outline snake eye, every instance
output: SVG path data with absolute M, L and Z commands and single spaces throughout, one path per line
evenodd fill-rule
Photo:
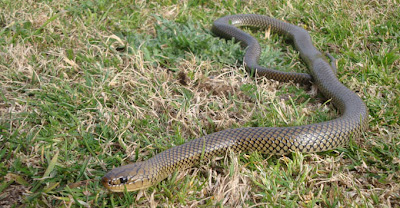
M 123 184 L 127 182 L 129 180 L 125 177 L 120 177 L 122 178 L 118 178 L 120 179 L 120 183 Z

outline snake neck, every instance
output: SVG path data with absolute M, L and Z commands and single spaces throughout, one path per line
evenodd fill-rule
M 200 161 L 208 159 L 213 156 L 218 155 L 225 153 L 228 148 L 233 148 L 237 139 L 232 133 L 235 129 L 228 129 L 226 130 L 207 135 L 200 138 L 195 139 L 178 146 L 173 147 L 158 154 L 145 162 L 153 163 L 157 172 L 162 172 L 163 174 L 159 180 L 161 180 L 177 170 L 182 170 L 190 167 L 196 164 L 199 164 Z

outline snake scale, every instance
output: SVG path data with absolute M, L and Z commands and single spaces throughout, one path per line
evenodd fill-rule
M 218 19 L 214 23 L 212 29 L 213 33 L 225 39 L 234 39 L 247 48 L 244 58 L 244 63 L 247 70 L 261 76 L 284 82 L 291 81 L 298 83 L 314 83 L 325 98 L 329 99 L 342 115 L 334 120 L 307 125 L 288 127 L 252 127 L 229 129 L 210 134 L 190 141 L 182 145 L 171 148 L 158 154 L 146 161 L 138 162 L 116 168 L 107 173 L 102 179 L 102 184 L 112 192 L 133 191 L 149 187 L 161 181 L 177 170 L 182 170 L 199 163 L 200 160 L 204 160 L 216 155 L 223 155 L 229 148 L 235 152 L 246 151 L 257 151 L 265 153 L 282 155 L 292 152 L 318 152 L 336 148 L 344 145 L 348 142 L 350 137 L 358 137 L 366 129 L 368 113 L 365 105 L 358 95 L 347 88 L 337 79 L 335 67 L 329 64 L 325 56 L 314 47 L 309 34 L 305 29 L 270 17 L 252 14 L 226 16 Z M 292 40 L 301 57 L 308 67 L 310 74 L 302 73 L 283 72 L 262 67 L 257 64 L 261 49 L 258 42 L 255 38 L 239 29 L 240 26 L 248 26 L 262 28 L 269 28 L 274 32 L 283 35 Z

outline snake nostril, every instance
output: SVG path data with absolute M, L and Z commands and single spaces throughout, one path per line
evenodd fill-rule
M 109 185 L 111 185 L 111 182 L 108 177 L 103 177 L 101 180 L 101 182 L 104 186 Z

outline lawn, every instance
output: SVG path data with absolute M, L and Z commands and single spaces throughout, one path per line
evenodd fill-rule
M 376 1 L 357 0 L 353 1 L 325 0 L 304 2 L 300 0 L 273 1 L 197 0 L 135 1 L 119 0 L 82 1 L 62 0 L 57 1 L 1 0 L 0 8 L 0 207 L 68 207 L 72 206 L 97 207 L 125 206 L 142 207 L 210 207 L 400 207 L 400 4 L 398 0 Z M 205 161 L 194 167 L 175 173 L 155 186 L 140 191 L 124 193 L 109 193 L 100 183 L 101 177 L 112 168 L 150 158 L 160 152 L 204 135 L 225 129 L 249 126 L 294 126 L 326 121 L 337 117 L 338 113 L 330 102 L 320 96 L 315 87 L 273 81 L 261 77 L 255 78 L 247 75 L 242 64 L 244 51 L 239 44 L 216 37 L 210 31 L 212 22 L 223 15 L 253 13 L 271 16 L 302 27 L 309 31 L 315 45 L 320 51 L 328 52 L 337 59 L 339 80 L 363 99 L 369 110 L 369 126 L 360 138 L 352 138 L 348 146 L 320 153 L 294 153 L 283 156 L 273 156 L 254 152 L 230 153 Z M 246 28 L 262 45 L 261 65 L 285 71 L 308 72 L 298 53 L 286 39 L 267 30 L 255 30 Z

